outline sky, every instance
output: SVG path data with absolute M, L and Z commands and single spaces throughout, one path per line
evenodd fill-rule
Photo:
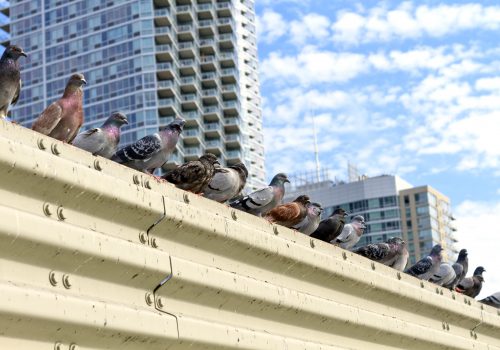
M 406 1 L 256 0 L 261 89 L 263 108 L 267 174 L 269 178 L 278 172 L 292 173 L 315 169 L 312 118 L 314 114 L 321 167 L 330 169 L 330 175 L 346 180 L 347 162 L 355 164 L 361 173 L 371 176 L 386 174 L 398 175 L 414 185 L 430 185 L 450 198 L 457 227 L 458 249 L 465 248 L 469 251 L 469 275 L 478 265 L 485 266 L 485 283 L 479 299 L 500 290 L 500 227 L 500 26 L 500 2 L 432 1 Z

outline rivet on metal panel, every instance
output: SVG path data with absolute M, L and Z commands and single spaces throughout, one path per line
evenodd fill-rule
M 345 261 L 347 259 L 347 255 L 346 252 L 342 252 L 342 256 Z
M 52 286 L 56 286 L 58 282 L 57 283 L 56 274 L 54 271 L 50 271 L 49 274 L 49 281 Z
M 155 238 L 152 238 L 151 242 L 151 246 L 154 248 L 158 248 L 158 244 Z
M 375 264 L 376 263 L 372 262 L 371 265 L 372 270 L 375 270 L 376 268 Z
M 50 216 L 52 215 L 52 211 L 50 207 L 50 204 L 48 203 L 44 203 L 43 206 L 43 211 L 46 216 Z
M 139 239 L 141 243 L 146 244 L 147 242 L 147 233 L 145 232 L 140 232 L 139 235 Z
M 77 350 L 78 348 L 77 344 L 73 343 L 71 345 L 70 343 L 69 350 Z
M 482 305 L 480 305 L 481 310 L 484 310 L 484 306 Z
M 46 147 L 44 143 L 44 140 L 42 139 L 38 139 L 37 144 L 39 149 L 44 150 L 46 149 Z
M 273 226 L 273 231 L 275 235 L 278 235 L 279 233 L 277 226 Z
M 154 298 L 152 294 L 148 292 L 145 295 L 145 300 L 147 304 L 147 305 L 151 306 L 153 304 L 154 300 Z
M 449 331 L 450 329 L 449 323 L 446 323 L 446 330 Z
M 477 333 L 474 332 L 474 339 L 477 340 L 477 337 L 478 339 Z
M 138 185 L 139 183 L 140 185 L 140 179 L 139 175 L 135 174 L 133 176 L 133 180 L 134 184 Z
M 399 272 L 397 272 L 397 276 L 398 280 L 401 280 L 402 276 L 401 278 L 401 273 Z
M 54 350 L 62 350 L 62 343 L 60 342 L 56 342 L 54 346 Z
M 59 155 L 61 153 L 59 149 L 58 144 L 54 143 L 51 146 L 51 150 L 54 155 Z
M 65 213 L 64 215 L 64 211 L 62 206 L 59 206 L 57 209 L 57 215 L 60 221 L 61 220 L 65 220 L 66 218 Z
M 190 201 L 189 197 L 187 193 L 184 193 L 183 195 L 183 199 L 186 204 L 189 204 L 190 202 Z
M 455 294 L 453 292 L 452 294 L 452 299 L 455 300 L 456 298 Z
M 442 295 L 444 294 L 442 289 L 441 289 L 439 294 Z
M 314 239 L 311 238 L 310 241 L 310 245 L 313 249 L 315 246 L 315 244 Z
M 424 288 L 424 284 L 425 283 L 421 282 L 420 283 L 421 288 Z
M 442 322 L 442 327 L 444 331 L 446 329 L 446 325 L 445 322 Z
M 435 290 L 437 295 L 438 293 L 439 295 L 439 288 L 436 287 Z
M 164 306 L 163 301 L 161 297 L 158 297 L 156 300 L 156 306 L 159 308 L 163 308 Z
M 94 162 L 94 168 L 99 171 L 103 170 L 102 169 L 99 159 L 95 159 Z
M 469 299 L 468 301 L 468 305 L 471 305 L 471 301 Z
M 468 298 L 464 297 L 464 303 L 467 304 L 467 299 Z
M 151 189 L 151 185 L 150 180 L 146 180 L 144 183 L 144 187 L 148 189 Z
M 231 213 L 231 215 L 232 219 L 236 221 L 237 220 L 237 216 L 236 211 L 232 210 Z
M 66 289 L 70 289 L 72 285 L 70 282 L 69 277 L 69 275 L 65 274 L 64 274 L 62 278 L 62 281 L 63 285 Z

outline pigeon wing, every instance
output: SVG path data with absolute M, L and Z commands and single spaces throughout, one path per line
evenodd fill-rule
M 384 259 L 387 258 L 391 250 L 389 245 L 385 243 L 381 243 L 379 244 L 369 244 L 359 248 L 354 251 L 354 252 L 367 258 L 375 261 L 379 261 Z
M 302 219 L 301 216 L 301 211 L 299 203 L 291 202 L 293 203 L 289 203 L 276 207 L 268 212 L 265 218 L 271 222 L 286 223 L 291 223 L 292 226 Z
M 124 163 L 136 160 L 147 160 L 153 156 L 153 155 L 161 150 L 162 146 L 161 137 L 157 134 L 153 134 L 144 137 L 136 142 L 117 151 L 113 157 L 112 160 L 116 161 L 120 163 Z
M 274 197 L 274 193 L 272 185 L 267 187 L 263 188 L 252 193 L 230 204 L 233 208 L 241 208 L 244 210 L 251 210 L 260 208 L 270 203 Z
M 469 277 L 462 279 L 457 286 L 460 290 L 465 290 L 474 287 L 474 281 L 472 277 Z
M 77 135 L 72 144 L 77 147 L 87 151 L 94 155 L 103 150 L 106 145 L 106 136 L 103 130 L 99 128 L 94 128 L 86 131 Z
M 32 129 L 40 133 L 47 135 L 51 133 L 56 127 L 61 119 L 62 115 L 62 109 L 60 105 L 56 102 L 54 102 L 45 109 L 35 121 L 33 124 Z
M 225 169 L 217 169 L 215 174 L 208 186 L 208 187 L 211 191 L 218 192 L 223 192 L 230 189 L 232 187 L 231 182 L 231 177 L 229 174 L 229 170 Z
M 428 257 L 427 257 L 423 259 L 422 259 L 405 271 L 407 273 L 413 276 L 419 276 L 429 271 L 433 264 L 432 263 L 432 258 Z
M 14 95 L 12 100 L 11 105 L 15 105 L 17 102 L 19 98 L 20 92 L 22 86 L 22 82 L 21 79 L 20 79 Z
M 205 169 L 203 165 L 200 161 L 192 161 L 182 165 L 166 174 L 165 179 L 171 183 L 178 185 L 186 184 L 190 184 L 198 181 L 205 177 Z

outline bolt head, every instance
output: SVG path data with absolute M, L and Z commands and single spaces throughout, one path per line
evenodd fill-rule
M 49 274 L 49 281 L 52 286 L 56 286 L 58 283 L 56 277 L 56 273 L 54 271 L 50 271 Z
M 65 274 L 64 274 L 62 278 L 63 285 L 66 289 L 70 289 L 72 285 L 70 281 L 69 275 Z
M 60 205 L 57 209 L 57 217 L 62 221 L 66 219 L 66 217 L 64 213 L 63 207 L 61 206 Z
M 99 171 L 103 170 L 102 169 L 102 167 L 100 163 L 99 159 L 95 159 L 94 162 L 94 168 Z
M 38 138 L 37 144 L 39 149 L 41 150 L 45 150 L 46 148 L 44 140 L 40 138 L 39 140 Z
M 50 207 L 50 204 L 48 203 L 44 203 L 43 206 L 43 211 L 46 216 L 50 216 L 52 215 L 52 211 Z
M 59 147 L 57 143 L 55 143 L 51 145 L 51 150 L 54 155 L 59 155 L 61 153 L 59 149 Z

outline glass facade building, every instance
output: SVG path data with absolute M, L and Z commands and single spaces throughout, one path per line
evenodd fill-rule
M 29 56 L 22 64 L 23 89 L 18 103 L 10 113 L 14 120 L 28 127 L 47 105 L 59 98 L 71 73 L 82 72 L 89 84 L 84 89 L 85 128 L 99 126 L 113 111 L 122 111 L 127 114 L 130 124 L 123 129 L 122 143 L 127 144 L 156 131 L 180 115 L 187 121 L 183 138 L 167 167 L 194 159 L 206 152 L 216 153 L 222 164 L 245 163 L 250 173 L 248 188 L 254 188 L 263 184 L 265 179 L 260 90 L 257 72 L 257 57 L 254 6 L 253 1 L 179 0 L 112 0 L 12 0 L 1 12 L 10 18 L 1 28 L 10 35 L 7 42 L 21 46 Z
M 401 237 L 407 242 L 410 255 L 410 263 L 413 263 L 429 253 L 432 246 L 439 243 L 444 247 L 443 258 L 447 261 L 454 260 L 457 253 L 455 246 L 456 240 L 453 234 L 455 229 L 452 223 L 453 217 L 450 211 L 450 203 L 448 198 L 429 186 L 415 187 L 397 176 L 383 175 L 375 177 L 366 177 L 349 183 L 326 181 L 301 185 L 288 191 L 284 201 L 290 201 L 302 194 L 308 194 L 312 201 L 321 203 L 324 209 L 323 218 L 328 217 L 337 206 L 345 209 L 349 214 L 348 223 L 355 215 L 362 215 L 365 219 L 366 229 L 357 246 L 361 246 L 366 244 L 383 242 L 392 237 Z

